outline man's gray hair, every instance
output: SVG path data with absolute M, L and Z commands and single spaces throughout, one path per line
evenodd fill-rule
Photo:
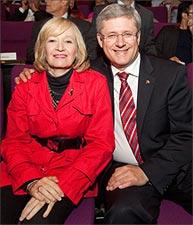
M 129 18 L 129 19 L 133 19 L 135 23 L 137 30 L 140 31 L 141 27 L 141 18 L 137 11 L 132 7 L 127 5 L 111 4 L 107 6 L 100 12 L 101 13 L 97 16 L 96 23 L 96 29 L 99 34 L 102 28 L 102 24 L 104 20 L 105 21 L 115 18 L 117 18 L 125 16 Z

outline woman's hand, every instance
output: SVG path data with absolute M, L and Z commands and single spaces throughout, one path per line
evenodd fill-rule
M 28 201 L 28 202 L 25 207 L 22 211 L 21 215 L 19 219 L 19 221 L 23 221 L 25 219 L 30 220 L 43 206 L 47 203 L 44 201 L 40 201 L 37 199 L 33 197 Z M 54 202 L 50 202 L 48 205 L 46 210 L 43 215 L 44 218 L 48 216 L 52 209 L 55 203 L 55 200 Z
M 64 194 L 63 192 L 57 183 L 58 183 L 58 179 L 56 177 L 52 176 L 48 177 L 45 177 L 38 180 L 33 181 L 32 183 L 28 185 L 27 190 L 29 194 L 39 201 L 44 201 L 49 204 L 49 203 L 57 201 L 61 201 L 64 196 Z

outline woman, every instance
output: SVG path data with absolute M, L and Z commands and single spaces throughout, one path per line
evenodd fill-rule
M 2 223 L 17 224 L 18 220 L 25 224 L 63 224 L 65 220 L 72 210 L 84 197 L 96 196 L 96 178 L 110 161 L 114 147 L 113 124 L 109 93 L 106 80 L 101 74 L 90 69 L 84 41 L 77 27 L 71 22 L 62 18 L 55 18 L 48 21 L 42 28 L 37 40 L 35 48 L 35 60 L 34 65 L 36 69 L 30 81 L 17 85 L 8 108 L 8 126 L 6 136 L 2 143 L 1 150 L 3 161 L 1 165 L 1 208 Z

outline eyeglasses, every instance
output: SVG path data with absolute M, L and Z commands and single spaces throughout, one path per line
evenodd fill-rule
M 100 34 L 104 40 L 105 38 L 107 42 L 111 42 L 112 43 L 116 42 L 119 36 L 121 35 L 121 36 L 125 42 L 129 42 L 133 41 L 136 36 L 137 36 L 138 32 L 134 34 L 127 32 L 125 32 L 121 34 L 114 34 L 116 33 L 107 35 L 106 36 L 102 34 Z

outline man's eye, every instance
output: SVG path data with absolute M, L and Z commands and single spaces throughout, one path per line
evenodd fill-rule
M 123 37 L 128 38 L 132 37 L 134 35 L 130 33 L 125 33 L 124 32 Z
M 114 34 L 110 35 L 108 35 L 107 38 L 110 39 L 115 39 L 116 37 L 116 35 Z

